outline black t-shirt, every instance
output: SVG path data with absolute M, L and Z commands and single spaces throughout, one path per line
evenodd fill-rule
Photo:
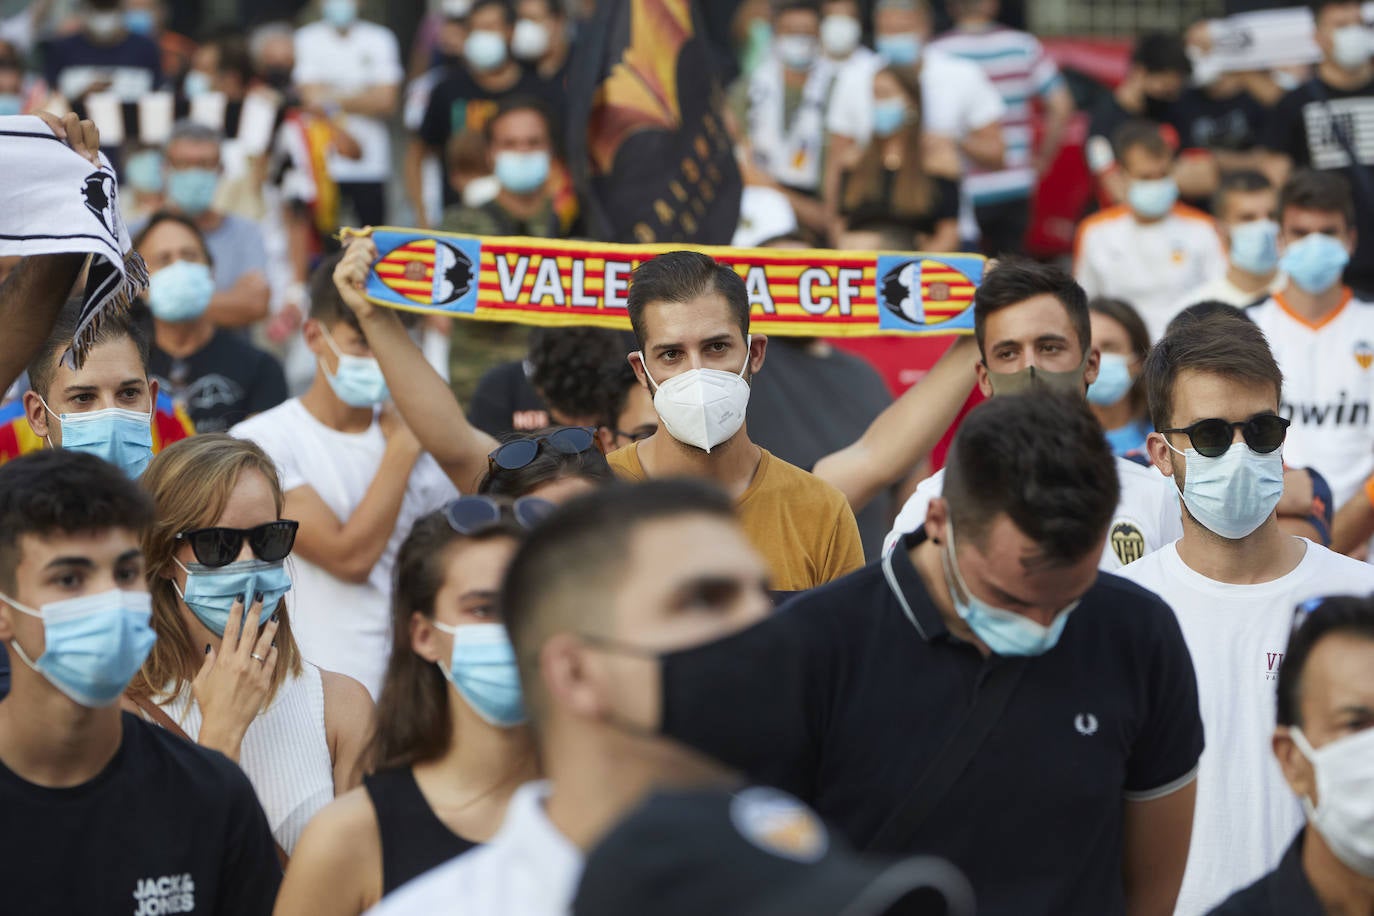
M 1102 573 L 1071 615 L 1056 648 L 1028 661 L 1000 719 L 953 786 L 902 848 L 871 847 L 873 852 L 944 855 L 965 872 L 974 886 L 982 916 L 1043 913 L 1107 916 L 1126 912 L 1122 881 L 1123 801 L 1164 795 L 1194 779 L 1204 742 L 1192 661 L 1173 613 L 1157 596 L 1119 577 Z M 665 667 L 665 733 L 716 756 L 758 781 L 784 789 L 804 800 L 860 849 L 869 845 L 956 728 L 988 671 L 1006 661 L 952 637 L 901 545 L 890 556 L 891 583 L 882 561 L 797 597 L 764 622 L 737 635 L 730 664 L 705 667 L 689 684 L 674 679 Z M 673 703 L 673 690 L 690 699 L 690 707 Z M 925 537 L 923 528 L 906 541 L 910 547 Z
M 548 410 L 542 398 L 530 383 L 523 361 L 510 361 L 493 367 L 481 376 L 473 393 L 467 419 L 475 427 L 499 440 L 515 432 L 527 432 L 553 425 Z
M 154 345 L 150 355 L 150 371 L 163 391 L 185 405 L 198 433 L 222 432 L 251 415 L 276 407 L 288 397 L 283 367 L 272 355 L 253 346 L 230 332 L 216 330 L 210 341 L 199 351 L 183 359 L 174 359 Z
M 893 202 L 896 174 L 894 170 L 884 169 L 882 175 L 882 189 L 877 196 L 864 200 L 852 209 L 845 208 L 844 213 L 850 225 L 858 225 L 869 220 L 892 221 L 909 228 L 914 233 L 928 235 L 934 232 L 939 222 L 959 218 L 959 183 L 946 178 L 932 177 L 929 197 L 924 212 L 917 213 L 898 210 Z M 850 177 L 846 173 L 845 182 Z
M 1269 115 L 1262 144 L 1269 149 L 1288 156 L 1296 167 L 1341 171 L 1351 183 L 1355 204 L 1357 236 L 1357 247 L 1345 272 L 1345 279 L 1364 299 L 1374 292 L 1374 178 L 1368 171 L 1374 164 L 1374 81 L 1353 91 L 1340 90 L 1313 79 L 1286 94 Z M 1365 181 L 1361 182 L 1350 165 L 1350 158 L 1341 139 L 1343 133 L 1363 168 Z
M 809 352 L 804 343 L 785 338 L 773 338 L 769 343 L 765 368 L 752 379 L 747 418 L 750 439 L 784 461 L 810 471 L 818 460 L 856 441 L 893 398 L 879 374 L 864 359 L 836 348 L 824 356 Z M 890 523 L 890 493 L 884 489 L 857 517 L 866 557 L 877 558 Z
M 1237 892 L 1211 911 L 1208 916 L 1325 916 L 1326 910 L 1318 898 L 1303 868 L 1302 853 L 1305 832 L 1301 830 L 1284 855 L 1277 868 L 1251 885 Z
M 281 874 L 269 825 L 246 775 L 228 759 L 124 713 L 122 745 L 107 767 L 91 781 L 73 788 L 55 789 L 31 785 L 0 764 L 0 806 L 5 822 L 0 834 L 1 897 L 6 912 L 32 914 L 184 914 L 236 916 L 271 914 Z
M 1231 97 L 1222 99 L 1212 97 L 1200 88 L 1189 88 L 1169 109 L 1169 119 L 1177 128 L 1182 148 L 1234 151 L 1247 151 L 1258 144 L 1268 116 L 1268 109 L 1247 92 L 1241 92 Z
M 468 128 L 480 131 L 504 98 L 531 97 L 543 101 L 552 114 L 560 99 L 567 97 L 562 87 L 542 79 L 532 70 L 522 67 L 517 81 L 508 89 L 493 91 L 480 85 L 465 66 L 457 65 L 449 68 L 445 77 L 433 88 L 417 134 L 428 147 L 441 151 L 450 137 Z M 460 201 L 458 195 L 444 182 L 444 206 L 448 207 Z M 554 138 L 559 137 L 555 126 Z

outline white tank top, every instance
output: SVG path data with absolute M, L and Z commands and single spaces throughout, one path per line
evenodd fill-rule
M 324 725 L 324 693 L 320 669 L 304 661 L 302 675 L 285 679 L 270 706 L 249 725 L 242 743 L 239 763 L 253 785 L 277 841 L 289 855 L 309 819 L 334 798 L 333 764 Z M 161 707 L 195 741 L 203 720 L 188 683 L 180 694 Z

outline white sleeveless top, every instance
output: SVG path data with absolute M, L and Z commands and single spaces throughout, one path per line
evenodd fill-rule
M 277 841 L 289 855 L 309 819 L 334 798 L 333 766 L 324 723 L 324 693 L 320 669 L 304 661 L 302 675 L 285 679 L 271 704 L 249 725 L 241 746 L 239 763 L 253 785 Z M 179 695 L 161 707 L 195 741 L 203 720 L 188 683 Z

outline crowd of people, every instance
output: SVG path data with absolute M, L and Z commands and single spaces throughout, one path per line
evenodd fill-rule
M 909 389 L 893 391 L 865 357 L 827 340 L 758 334 L 742 275 L 696 249 L 659 252 L 629 277 L 626 331 L 414 318 L 363 295 L 379 250 L 367 226 L 397 223 L 474 235 L 584 238 L 590 230 L 564 149 L 567 74 L 594 5 L 547 0 L 443 0 L 427 17 L 409 54 L 353 0 L 319 0 L 294 19 L 183 37 L 157 0 L 39 2 L 0 26 L 1 116 L 35 113 L 77 154 L 114 163 L 132 248 L 148 267 L 147 291 L 89 322 L 83 256 L 33 253 L 0 263 L 0 781 L 6 907 L 23 912 L 579 915 L 631 914 L 1374 914 L 1374 160 L 1374 32 L 1350 0 L 1313 0 L 1311 68 L 1216 71 L 1207 27 L 1139 36 L 1124 76 L 1087 110 L 1036 37 L 1000 23 L 997 0 L 775 0 L 734 4 L 716 100 L 740 162 L 739 247 L 986 253 L 971 324 Z M 1026 256 L 1028 218 L 1045 177 L 1086 120 L 1082 167 L 1094 190 L 1064 264 Z

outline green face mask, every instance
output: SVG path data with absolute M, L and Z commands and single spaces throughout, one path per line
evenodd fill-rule
M 1061 394 L 1071 394 L 1080 398 L 1086 397 L 1086 386 L 1084 380 L 1087 359 L 1086 355 L 1079 365 L 1071 370 L 1054 372 L 1030 366 L 1011 373 L 997 373 L 989 370 L 988 376 L 993 396 L 1027 393 L 1039 387 Z

